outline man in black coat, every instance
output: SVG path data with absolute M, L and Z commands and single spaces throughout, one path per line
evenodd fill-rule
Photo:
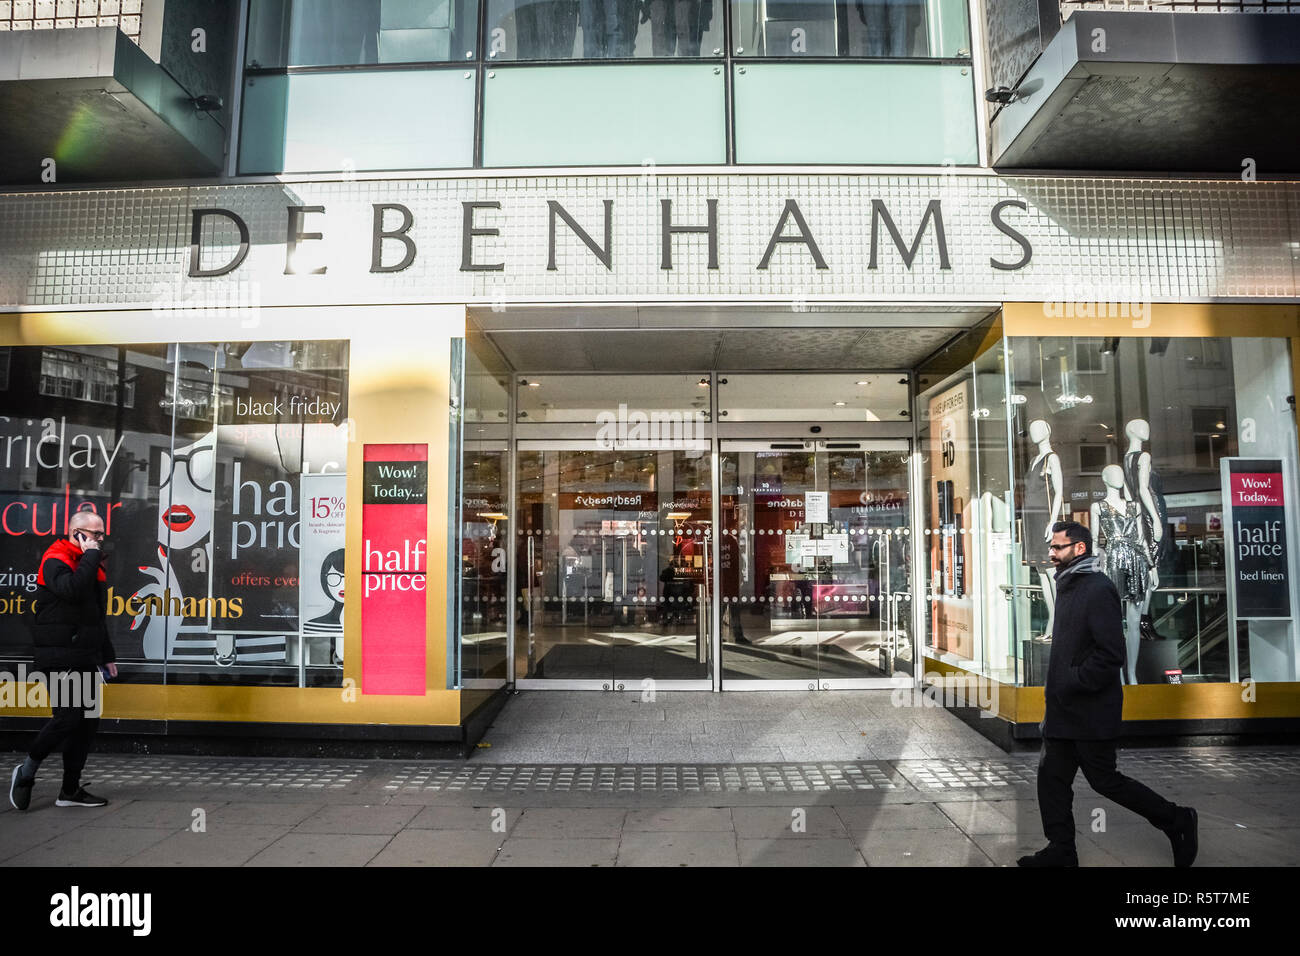
M 1079 768 L 1096 792 L 1141 815 L 1170 838 L 1176 866 L 1190 866 L 1197 853 L 1197 813 L 1191 807 L 1179 807 L 1116 769 L 1116 743 L 1122 724 L 1123 689 L 1120 677 L 1125 655 L 1120 599 L 1113 583 L 1098 569 L 1089 528 L 1072 521 L 1054 523 L 1050 551 L 1057 591 L 1049 667 L 1045 685 L 1045 716 L 1042 726 L 1043 741 L 1038 772 L 1038 797 L 1044 832 L 1050 844 L 1041 851 L 1018 859 L 1019 866 L 1077 866 L 1071 787 Z
M 52 751 L 63 749 L 63 780 L 56 807 L 101 807 L 109 802 L 86 791 L 79 780 L 99 722 L 100 667 L 110 678 L 117 675 L 114 650 L 106 626 L 107 590 L 102 544 L 105 534 L 104 521 L 93 512 L 79 511 L 69 521 L 70 538 L 57 540 L 44 554 L 38 573 L 33 628 L 36 669 L 46 674 L 53 716 L 38 734 L 25 761 L 15 768 L 11 777 L 10 802 L 17 810 L 27 810 L 39 765 Z

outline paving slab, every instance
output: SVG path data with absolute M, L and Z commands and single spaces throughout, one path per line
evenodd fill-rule
M 419 811 L 416 806 L 387 804 L 384 805 L 336 806 L 323 807 L 297 825 L 294 831 L 299 833 L 354 834 L 394 834 L 408 824 Z
M 4 866 L 84 866 L 107 867 L 116 866 L 176 833 L 173 828 L 123 827 L 104 827 L 100 828 L 83 826 L 62 833 L 4 861 Z
M 510 835 L 517 838 L 566 839 L 617 838 L 622 831 L 627 811 L 621 809 L 603 808 L 570 808 L 566 809 L 531 809 L 524 812 Z
M 990 866 L 992 861 L 969 836 L 958 830 L 914 830 L 874 831 L 855 837 L 857 847 L 870 866 Z
M 489 831 L 473 831 L 421 829 L 409 829 L 397 834 L 367 865 L 372 866 L 488 866 L 493 862 L 507 835 Z
M 784 839 L 805 839 L 819 837 L 848 838 L 849 832 L 833 807 L 812 805 L 805 807 L 737 807 L 731 811 L 737 835 L 742 838 L 771 840 Z
M 739 861 L 735 835 L 729 832 L 667 832 L 655 833 L 625 830 L 618 851 L 617 862 L 618 866 L 655 866 L 659 867 L 688 866 L 739 866 Z
M 668 808 L 641 809 L 628 812 L 623 829 L 625 834 L 638 831 L 657 832 L 692 831 L 721 831 L 730 832 L 734 831 L 733 812 L 730 808 L 702 807 L 672 807 Z
M 193 866 L 196 860 L 201 860 L 203 866 L 224 867 L 242 866 L 271 844 L 290 832 L 286 826 L 268 825 L 230 825 L 215 829 L 209 828 L 207 832 L 182 831 L 171 835 L 124 861 L 124 866 L 151 866 L 172 867 Z
M 806 867 L 865 867 L 867 863 L 852 839 L 806 837 L 801 839 L 755 839 L 739 838 L 738 845 L 741 866 Z
M 246 866 L 322 866 L 337 867 L 362 866 L 379 854 L 392 838 L 391 834 L 358 834 L 289 832 L 250 858 Z
M 619 840 L 615 838 L 578 838 L 574 839 L 554 838 L 528 838 L 511 836 L 505 843 L 493 862 L 493 866 L 559 867 L 568 866 L 614 866 L 618 857 Z

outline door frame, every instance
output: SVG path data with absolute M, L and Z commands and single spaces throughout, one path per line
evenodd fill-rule
M 808 438 L 791 436 L 791 432 L 808 432 L 809 427 L 803 423 L 764 423 L 762 429 L 746 428 L 745 432 L 766 431 L 765 437 L 722 438 L 717 441 L 717 457 L 726 452 L 788 451 L 809 450 L 814 452 L 844 450 L 824 447 L 830 445 L 856 444 L 862 451 L 902 451 L 908 456 L 906 521 L 912 553 L 913 578 L 909 585 L 912 595 L 912 608 L 909 641 L 915 673 L 905 677 L 857 678 L 833 678 L 727 679 L 722 682 L 722 690 L 740 691 L 859 690 L 909 688 L 915 686 L 919 631 L 916 625 L 918 602 L 916 598 L 916 512 L 914 504 L 916 496 L 916 474 L 913 450 L 915 446 L 909 426 L 906 436 L 889 436 L 855 437 L 871 430 L 855 423 L 848 429 L 837 427 L 835 435 L 814 434 Z M 722 671 L 721 648 L 719 648 L 716 671 L 720 678 Z M 720 473 L 715 466 L 715 487 L 720 486 Z M 715 580 L 721 572 L 715 558 Z M 720 515 L 715 514 L 714 527 L 719 527 Z M 714 628 L 719 638 L 721 628 Z
M 713 663 L 711 677 L 695 680 L 655 680 L 656 691 L 787 691 L 915 688 L 920 685 L 925 580 L 918 576 L 923 569 L 919 532 L 922 519 L 918 495 L 920 473 L 915 416 L 905 421 L 852 422 L 787 420 L 762 422 L 729 422 L 719 416 L 719 379 L 741 372 L 714 371 L 699 373 L 710 381 L 709 436 L 698 444 L 710 453 L 711 475 L 712 529 L 720 528 L 720 457 L 723 444 L 770 442 L 824 442 L 851 441 L 866 445 L 884 445 L 885 449 L 906 450 L 908 457 L 908 523 L 912 552 L 912 582 L 911 644 L 913 673 L 908 677 L 751 680 L 722 679 L 721 602 L 717 599 L 720 576 L 720 536 L 713 534 L 710 548 L 712 595 L 709 620 L 709 653 Z M 612 450 L 631 445 L 599 440 L 600 424 L 519 422 L 517 394 L 521 372 L 513 371 L 508 391 L 509 441 L 509 501 L 507 510 L 513 540 L 518 537 L 518 453 L 528 450 Z M 507 639 L 510 684 L 517 689 L 636 691 L 642 689 L 637 678 L 577 680 L 518 677 L 516 671 L 520 585 L 513 555 L 508 566 L 509 597 Z M 594 372 L 568 371 L 548 374 L 572 376 L 603 374 Z M 826 374 L 825 369 L 806 369 L 807 375 Z
M 569 437 L 561 438 L 539 437 L 514 438 L 510 452 L 511 484 L 512 493 L 511 510 L 512 520 L 517 520 L 518 484 L 518 455 L 522 452 L 570 451 L 612 451 L 622 449 L 641 451 L 702 450 L 710 453 L 713 472 L 710 481 L 710 493 L 716 495 L 717 481 L 714 442 L 708 439 L 679 442 L 660 448 L 653 444 L 639 444 L 602 441 L 596 437 L 599 425 L 537 425 L 524 426 L 530 435 L 543 428 L 547 432 L 563 428 Z M 520 586 L 517 582 L 510 594 L 508 646 L 510 650 L 510 669 L 514 686 L 520 690 L 554 690 L 647 691 L 644 677 L 629 676 L 621 678 L 615 673 L 607 677 L 588 679 L 558 679 L 518 677 L 516 670 L 517 657 L 515 653 L 518 626 L 518 601 Z M 715 691 L 715 680 L 711 677 L 695 679 L 654 679 L 654 691 Z M 709 654 L 717 669 L 716 629 L 712 622 L 716 598 L 710 604 Z M 716 589 L 716 569 L 709 585 Z M 715 500 L 713 526 L 716 527 L 717 506 Z M 591 434 L 589 438 L 571 437 L 575 434 Z M 516 523 L 515 538 L 520 534 Z M 516 429 L 516 436 L 524 429 Z

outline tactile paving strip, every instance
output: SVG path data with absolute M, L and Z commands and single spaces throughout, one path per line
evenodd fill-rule
M 1294 750 L 1234 750 L 1137 751 L 1121 752 L 1118 762 L 1120 769 L 1131 768 L 1134 775 L 1146 775 L 1164 778 L 1207 777 L 1224 780 L 1240 780 L 1269 781 L 1300 776 L 1300 749 Z
M 900 773 L 919 790 L 942 790 L 981 787 L 1004 787 L 1016 785 L 1034 785 L 1036 781 L 1036 762 L 1016 760 L 996 760 L 930 759 L 932 760 L 898 761 L 896 765 Z
M 616 793 L 743 793 L 847 792 L 906 789 L 906 785 L 886 762 L 854 762 L 623 765 L 541 764 L 458 766 L 405 766 L 384 785 L 390 791 Z
M 219 789 L 270 792 L 303 790 L 308 791 L 342 790 L 362 779 L 364 767 L 359 765 L 293 760 L 270 760 L 150 757 L 144 758 L 118 758 L 103 756 L 90 758 L 85 775 L 97 785 L 107 787 L 165 787 L 179 789 Z

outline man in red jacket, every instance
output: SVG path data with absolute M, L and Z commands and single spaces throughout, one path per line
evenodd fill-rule
M 108 801 L 87 792 L 79 780 L 98 725 L 99 668 L 112 678 L 117 675 L 115 653 L 106 626 L 107 589 L 102 547 L 105 531 L 103 520 L 93 512 L 79 511 L 69 521 L 70 538 L 57 540 L 43 555 L 38 573 L 33 628 L 36 668 L 46 674 L 53 716 L 40 731 L 25 761 L 14 769 L 11 779 L 10 802 L 17 810 L 27 810 L 39 765 L 52 751 L 63 749 L 63 783 L 55 805 L 61 807 L 103 807 Z
M 1100 794 L 1140 815 L 1168 836 L 1176 866 L 1190 866 L 1197 854 L 1198 828 L 1196 809 L 1178 806 L 1117 770 L 1116 743 L 1121 731 L 1123 696 L 1121 669 L 1125 659 L 1121 604 L 1115 584 L 1098 569 L 1089 528 L 1071 520 L 1055 522 L 1049 552 L 1055 571 L 1057 593 L 1050 655 L 1045 688 L 1045 712 L 1038 777 L 1039 808 L 1048 847 L 1018 860 L 1019 866 L 1040 867 L 1077 866 L 1071 786 L 1080 768 L 1090 785 Z

